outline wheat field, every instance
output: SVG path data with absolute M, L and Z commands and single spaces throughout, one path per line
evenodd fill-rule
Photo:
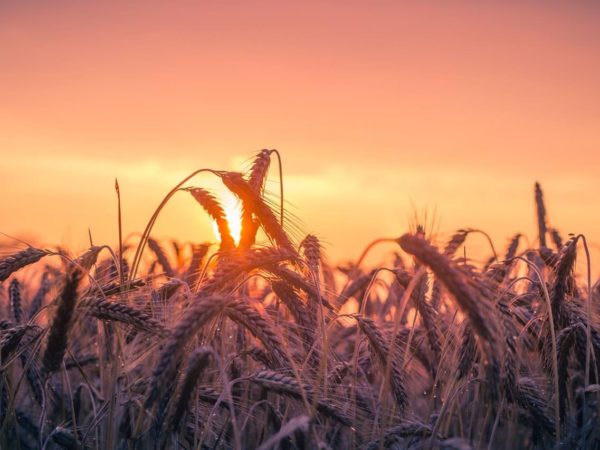
M 422 223 L 392 239 L 365 240 L 365 253 L 350 265 L 336 266 L 328 262 L 316 235 L 301 236 L 282 207 L 265 198 L 264 187 L 276 153 L 266 149 L 257 154 L 248 173 L 211 171 L 242 204 L 240 237 L 234 236 L 224 208 L 214 194 L 192 183 L 190 176 L 168 193 L 141 234 L 112 246 L 94 244 L 82 254 L 73 255 L 66 249 L 22 246 L 14 252 L 3 248 L 0 263 L 0 448 L 13 449 L 277 449 L 432 449 L 599 448 L 600 353 L 599 282 L 591 279 L 585 236 L 564 236 L 548 226 L 542 188 L 536 183 L 531 201 L 538 218 L 538 235 L 528 242 L 517 233 L 502 252 L 490 244 L 486 263 L 465 259 L 463 250 L 471 235 L 486 233 L 470 227 L 456 231 L 446 243 L 433 238 Z M 155 239 L 151 231 L 162 209 L 173 195 L 191 195 L 215 224 L 219 238 L 187 242 Z M 362 261 L 373 247 L 385 241 L 392 248 L 388 264 L 371 268 Z M 577 257 L 583 270 L 574 271 Z

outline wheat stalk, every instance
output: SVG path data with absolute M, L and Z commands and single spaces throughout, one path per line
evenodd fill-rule
M 21 289 L 19 281 L 16 278 L 11 281 L 9 288 L 9 301 L 12 317 L 17 324 L 22 322 L 22 317 L 21 294 Z
M 0 282 L 4 281 L 12 274 L 20 269 L 36 262 L 50 253 L 49 251 L 35 248 L 34 247 L 30 247 L 17 253 L 6 257 L 0 260 Z
M 186 311 L 185 315 L 171 332 L 159 357 L 158 361 L 152 374 L 147 399 L 145 405 L 148 407 L 152 406 L 162 391 L 168 380 L 172 380 L 176 371 L 175 366 L 179 360 L 184 350 L 185 345 L 189 342 L 194 335 L 200 331 L 201 327 L 221 312 L 232 299 L 230 296 L 215 296 L 201 297 L 199 296 L 194 299 L 194 303 Z
M 217 225 L 220 239 L 220 249 L 224 251 L 235 249 L 235 242 L 233 238 L 227 221 L 225 212 L 216 198 L 209 192 L 200 188 L 189 188 L 188 190 L 194 198 L 205 210 Z
M 77 289 L 82 275 L 80 271 L 75 269 L 67 276 L 65 284 L 62 290 L 49 332 L 46 348 L 43 357 L 43 366 L 46 373 L 50 374 L 58 369 L 63 360 L 66 350 L 68 342 L 68 336 L 71 326 L 77 300 Z
M 108 301 L 102 298 L 94 297 L 87 297 L 80 302 L 79 307 L 83 309 L 88 314 L 101 320 L 105 320 L 114 321 L 133 326 L 135 329 L 158 335 L 163 337 L 167 334 L 164 326 L 147 314 L 121 303 Z

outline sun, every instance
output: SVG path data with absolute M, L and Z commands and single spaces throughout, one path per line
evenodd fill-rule
M 242 210 L 241 203 L 231 192 L 224 192 L 219 196 L 221 205 L 224 211 L 226 219 L 228 223 L 231 235 L 234 240 L 236 245 L 239 244 L 241 233 L 241 214 Z M 212 220 L 212 226 L 215 237 L 220 243 L 220 236 L 216 222 Z

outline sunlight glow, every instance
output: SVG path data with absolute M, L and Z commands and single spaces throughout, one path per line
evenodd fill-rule
M 237 245 L 239 242 L 241 234 L 241 215 L 242 209 L 240 201 L 234 195 L 229 192 L 223 192 L 219 197 L 220 203 L 224 210 L 226 219 L 228 223 L 231 235 Z M 212 221 L 212 226 L 215 237 L 220 243 L 220 237 L 217 225 L 215 221 Z

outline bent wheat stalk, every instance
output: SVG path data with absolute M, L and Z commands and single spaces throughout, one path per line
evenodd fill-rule
M 468 318 L 478 335 L 489 342 L 494 342 L 494 323 L 486 319 L 485 315 L 481 307 L 481 303 L 477 298 L 475 293 L 465 281 L 463 276 L 459 269 L 455 267 L 451 260 L 445 255 L 441 253 L 424 239 L 414 235 L 406 234 L 397 240 L 403 250 L 414 256 L 420 261 L 430 267 L 436 276 L 446 287 L 455 299 L 457 303 Z
M 38 249 L 33 247 L 30 247 L 17 253 L 6 257 L 0 260 L 0 282 L 4 281 L 13 273 L 24 267 L 34 263 L 38 261 L 45 256 L 51 253 L 47 250 Z

